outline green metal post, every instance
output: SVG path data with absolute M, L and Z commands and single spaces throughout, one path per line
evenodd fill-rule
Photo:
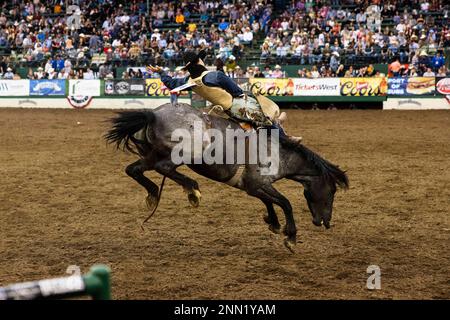
M 110 268 L 104 265 L 94 265 L 90 270 L 90 272 L 82 277 L 85 283 L 86 289 L 86 293 L 92 296 L 94 300 L 111 300 L 111 291 Z

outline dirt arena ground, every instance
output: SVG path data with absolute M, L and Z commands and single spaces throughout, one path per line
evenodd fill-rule
M 171 182 L 166 184 L 159 210 L 142 231 L 139 225 L 147 215 L 144 204 L 145 191 L 124 174 L 124 167 L 136 157 L 112 150 L 101 138 L 108 125 L 103 121 L 112 116 L 112 111 L 74 110 L 15 110 L 1 109 L 0 117 L 0 285 L 49 277 L 64 276 L 68 265 L 78 265 L 84 274 L 93 263 L 106 263 L 113 269 L 113 297 L 121 299 L 359 299 L 372 298 L 395 299 L 450 299 L 450 146 L 450 112 L 440 111 L 289 111 L 288 132 L 303 135 L 306 145 L 348 171 L 351 189 L 337 192 L 331 230 L 314 227 L 299 185 L 293 182 L 279 182 L 276 186 L 292 201 L 300 242 L 292 255 L 283 245 L 282 236 L 272 234 L 262 220 L 265 209 L 259 201 L 229 187 L 205 179 L 187 170 L 182 170 L 199 181 L 203 197 L 200 208 L 191 208 L 180 187 Z M 366 287 L 368 265 L 378 265 L 381 269 L 381 290 L 370 291 Z M 160 178 L 154 173 L 147 175 L 159 184 Z

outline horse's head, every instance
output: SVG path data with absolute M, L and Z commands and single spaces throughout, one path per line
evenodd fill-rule
M 325 179 L 321 177 L 316 178 L 304 183 L 304 195 L 307 201 L 308 206 L 312 215 L 312 221 L 314 225 L 319 226 L 324 225 L 327 229 L 330 228 L 330 223 L 332 216 L 333 205 L 334 197 L 336 191 L 336 187 L 334 183 L 331 183 Z
M 302 154 L 303 161 L 295 162 L 300 164 L 300 168 L 296 168 L 298 175 L 292 178 L 295 180 L 302 183 L 304 187 L 304 195 L 313 218 L 312 221 L 314 225 L 319 226 L 323 224 L 326 228 L 330 228 L 330 223 L 332 215 L 334 196 L 338 186 L 345 189 L 349 188 L 349 183 L 348 178 L 345 172 L 335 165 L 322 158 L 317 154 L 301 144 L 294 149 Z

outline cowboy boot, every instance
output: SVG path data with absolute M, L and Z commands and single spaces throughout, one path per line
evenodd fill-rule
M 301 144 L 302 140 L 302 137 L 298 136 L 287 136 L 288 140 L 292 142 L 293 143 L 297 144 Z
M 287 115 L 285 112 L 281 112 L 280 116 L 276 119 L 277 123 L 283 128 L 284 131 L 283 124 L 287 119 Z M 292 136 L 287 135 L 288 140 L 295 144 L 300 144 L 302 141 L 302 137 Z

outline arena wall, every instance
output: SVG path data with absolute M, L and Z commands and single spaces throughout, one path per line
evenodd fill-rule
M 170 102 L 170 98 L 118 98 L 88 97 L 81 97 L 77 104 L 77 102 L 65 97 L 63 98 L 43 98 L 22 97 L 18 98 L 0 98 L 0 108 L 39 108 L 62 109 L 86 109 L 129 109 L 156 108 L 162 104 Z M 178 102 L 190 103 L 190 98 L 181 98 Z

